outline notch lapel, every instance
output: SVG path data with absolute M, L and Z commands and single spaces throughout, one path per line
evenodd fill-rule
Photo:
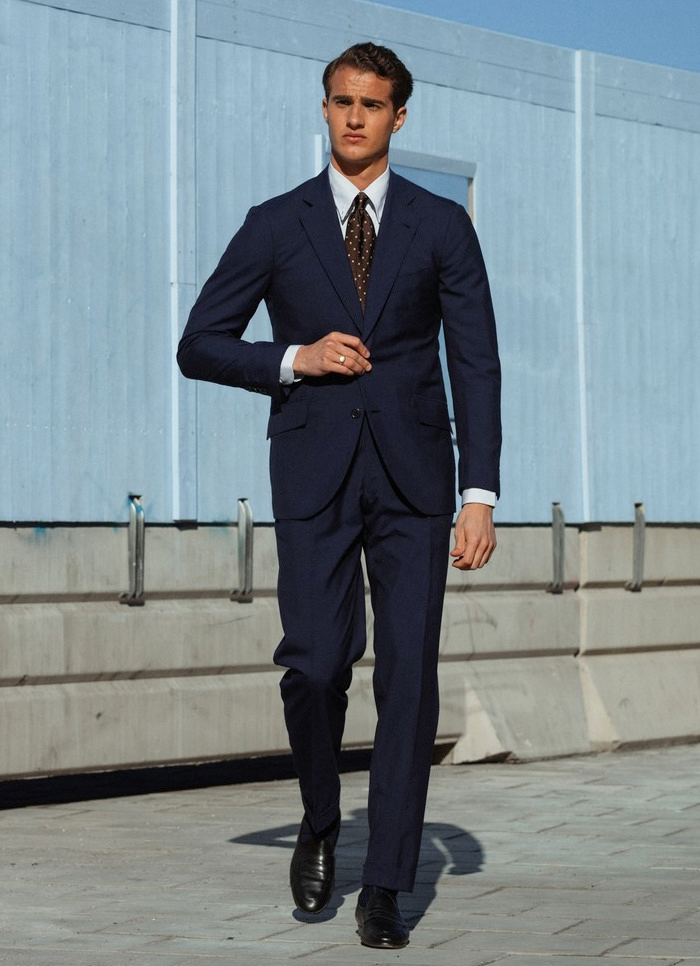
M 304 198 L 305 209 L 300 216 L 304 229 L 316 254 L 359 334 L 363 332 L 363 316 L 340 226 L 326 169 L 317 178 L 308 183 Z
M 410 182 L 396 175 L 392 172 L 380 228 L 377 237 L 371 269 L 362 330 L 363 340 L 366 341 L 376 324 L 393 287 L 395 280 L 421 218 L 413 208 L 415 193 Z

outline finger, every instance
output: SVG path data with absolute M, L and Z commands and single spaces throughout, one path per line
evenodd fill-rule
M 479 569 L 487 563 L 495 548 L 495 537 L 491 530 L 484 531 L 480 528 L 475 531 L 465 527 L 459 521 L 455 528 L 455 545 L 450 554 L 456 558 L 452 564 L 458 569 L 465 570 L 472 570 Z
M 458 522 L 454 529 L 454 546 L 450 553 L 451 556 L 460 558 L 464 555 L 466 547 L 466 539 L 462 527 L 460 527 Z
M 330 337 L 342 347 L 351 349 L 364 358 L 369 358 L 370 352 L 358 337 L 345 333 L 332 333 Z M 341 352 L 344 350 L 341 347 Z
M 329 361 L 325 361 L 322 368 L 325 373 L 336 373 L 348 377 L 358 377 L 364 374 L 367 370 L 356 364 L 353 364 L 348 360 L 344 363 Z
M 474 552 L 473 548 L 466 546 L 461 555 L 456 558 L 453 564 L 457 569 L 465 570 L 469 570 L 473 569 Z
M 454 560 L 452 566 L 463 571 L 470 571 L 475 569 L 472 558 L 467 556 L 466 552 L 464 554 Z
M 487 559 L 488 549 L 487 545 L 477 545 L 472 551 L 469 567 L 472 570 L 480 569 L 485 563 Z
M 347 350 L 344 363 L 345 367 L 355 374 L 360 374 L 369 371 L 372 367 L 369 361 L 351 350 Z
M 332 348 L 327 354 L 326 360 L 332 367 L 339 366 L 341 371 L 345 374 L 361 374 L 371 369 L 371 363 L 349 347 L 343 345 Z
M 495 544 L 489 538 L 485 537 L 480 540 L 469 543 L 468 541 L 464 552 L 452 563 L 457 569 L 473 571 L 482 568 L 487 564 L 491 557 L 495 548 Z

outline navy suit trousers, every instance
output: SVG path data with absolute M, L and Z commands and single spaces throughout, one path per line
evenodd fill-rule
M 338 760 L 353 664 L 363 656 L 366 647 L 365 594 L 360 554 L 364 551 L 374 616 L 374 693 L 378 716 L 370 773 L 368 852 L 361 881 L 403 891 L 412 891 L 416 872 L 439 706 L 437 669 L 440 628 L 448 561 L 451 515 L 426 516 L 409 505 L 395 487 L 381 459 L 366 419 L 347 475 L 333 501 L 310 519 L 276 521 L 279 562 L 278 594 L 284 637 L 275 653 L 275 663 L 287 668 L 281 683 L 286 724 L 300 785 L 306 824 L 319 834 L 337 819 L 340 807 Z

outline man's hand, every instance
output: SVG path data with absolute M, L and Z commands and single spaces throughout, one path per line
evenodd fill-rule
M 360 375 L 371 370 L 371 364 L 368 360 L 370 353 L 358 337 L 346 333 L 332 332 L 313 344 L 301 346 L 297 352 L 293 365 L 295 376 L 322 376 L 332 372 L 347 376 Z
M 450 555 L 456 558 L 451 565 L 459 570 L 475 570 L 481 568 L 489 561 L 496 546 L 496 539 L 493 521 L 493 507 L 480 503 L 469 503 L 464 505 L 458 516 L 455 526 L 455 545 Z

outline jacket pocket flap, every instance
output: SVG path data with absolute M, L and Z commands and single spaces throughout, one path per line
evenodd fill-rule
M 414 396 L 413 399 L 417 410 L 419 421 L 424 424 L 434 426 L 451 432 L 451 427 L 447 405 L 445 401 L 437 397 L 429 396 Z
M 306 401 L 299 402 L 295 400 L 293 403 L 289 402 L 278 410 L 271 414 L 268 422 L 267 433 L 268 438 L 279 434 L 283 432 L 301 427 L 305 425 L 307 421 L 308 405 Z

